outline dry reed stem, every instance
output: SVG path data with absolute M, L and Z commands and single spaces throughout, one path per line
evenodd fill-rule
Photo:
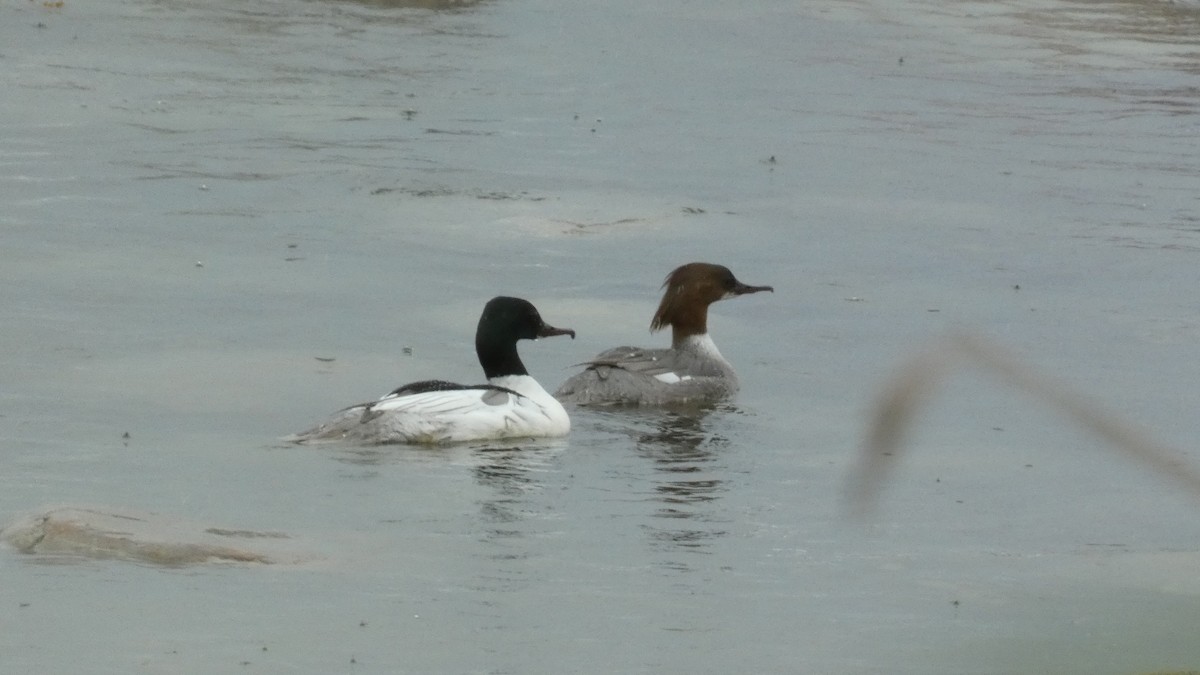
M 1042 375 L 1024 361 L 996 344 L 974 335 L 956 334 L 940 340 L 905 362 L 881 392 L 856 469 L 851 474 L 848 496 L 851 513 L 860 517 L 873 510 L 879 492 L 904 445 L 905 437 L 918 409 L 927 404 L 948 376 L 968 366 L 976 366 L 1018 389 L 1047 403 L 1051 408 L 1156 471 L 1174 480 L 1185 489 L 1200 497 L 1200 470 L 1188 463 L 1180 451 L 1155 441 L 1147 430 L 1125 421 L 1061 383 Z

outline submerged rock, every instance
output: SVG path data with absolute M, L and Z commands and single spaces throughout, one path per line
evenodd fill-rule
M 221 562 L 273 564 L 301 562 L 302 558 L 293 551 L 286 551 L 291 538 L 283 533 L 217 528 L 157 514 L 110 507 L 56 506 L 17 517 L 0 531 L 0 538 L 20 552 L 34 554 L 63 554 L 105 559 L 114 559 L 168 566 L 177 566 Z

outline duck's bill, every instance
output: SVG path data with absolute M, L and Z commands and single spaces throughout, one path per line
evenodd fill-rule
M 772 286 L 765 285 L 763 286 L 754 286 L 745 284 L 738 282 L 736 286 L 731 290 L 734 295 L 739 295 L 755 293 L 763 291 L 773 292 L 774 290 Z
M 538 337 L 541 338 L 563 335 L 568 335 L 573 339 L 575 339 L 575 331 L 568 328 L 557 328 L 548 325 L 544 325 L 538 333 Z

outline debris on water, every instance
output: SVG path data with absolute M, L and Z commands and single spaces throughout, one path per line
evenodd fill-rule
M 328 363 L 333 362 L 337 359 L 334 357 L 320 357 L 318 356 L 313 358 L 318 361 Z

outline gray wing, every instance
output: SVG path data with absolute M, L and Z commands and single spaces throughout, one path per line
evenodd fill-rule
M 632 373 L 651 377 L 673 371 L 674 367 L 666 357 L 671 352 L 665 349 L 648 349 L 633 347 L 618 347 L 604 351 L 589 361 L 579 364 L 586 366 L 588 370 L 595 370 L 599 373 L 610 368 L 618 368 Z
M 668 357 L 670 350 L 629 347 L 620 347 L 608 350 L 581 364 L 586 368 L 565 381 L 554 394 L 560 400 L 583 404 L 638 404 L 662 398 L 668 390 L 658 376 L 666 378 L 675 370 Z

